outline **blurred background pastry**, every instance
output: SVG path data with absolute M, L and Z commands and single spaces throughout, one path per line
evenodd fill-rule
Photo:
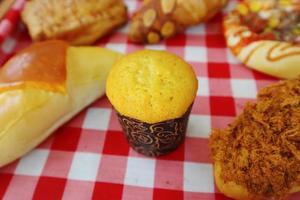
M 300 67 L 299 67 L 300 57 L 300 0 L 249 0 L 238 3 L 233 11 L 228 14 L 224 19 L 224 31 L 228 47 L 232 50 L 233 54 L 242 62 L 249 67 L 259 71 L 276 77 L 288 79 L 297 78 L 300 74 Z
M 127 9 L 123 1 L 124 0 L 32 0 L 27 2 L 23 11 L 22 12 L 22 18 L 28 29 L 32 39 L 36 41 L 50 39 L 61 39 L 67 41 L 71 44 L 76 45 L 80 45 L 91 44 L 101 37 L 110 33 L 118 27 L 127 22 Z
M 162 39 L 171 37 L 177 34 L 183 32 L 187 28 L 194 25 L 198 24 L 209 19 L 215 15 L 219 11 L 220 11 L 227 2 L 227 0 L 159 0 L 144 0 L 142 7 L 135 13 L 132 19 L 129 32 L 129 37 L 131 41 L 139 43 L 158 43 Z
M 0 0 L 0 20 L 2 20 L 5 15 L 8 11 L 15 1 L 16 0 Z

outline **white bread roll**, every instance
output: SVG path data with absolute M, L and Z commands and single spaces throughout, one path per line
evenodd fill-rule
M 105 93 L 105 86 L 106 78 L 111 67 L 121 54 L 106 49 L 95 47 L 70 47 L 65 43 L 61 41 L 47 41 L 45 42 L 37 43 L 19 53 L 9 60 L 0 70 L 0 126 L 1 127 L 0 136 L 0 167 L 20 157 L 35 147 L 46 138 L 54 131 L 88 105 L 97 99 Z

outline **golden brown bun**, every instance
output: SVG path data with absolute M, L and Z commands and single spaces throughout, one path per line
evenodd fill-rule
M 139 43 L 157 43 L 162 39 L 171 37 L 183 31 L 187 28 L 194 25 L 198 24 L 209 19 L 217 13 L 227 2 L 227 0 L 159 0 L 144 0 L 143 4 L 141 9 L 136 12 L 133 17 L 129 32 L 129 37 L 131 41 Z
M 106 78 L 111 67 L 121 54 L 108 50 L 95 47 L 69 47 L 65 42 L 59 41 L 46 41 L 48 42 L 37 43 L 19 53 L 10 59 L 3 67 L 0 71 L 0 153 L 0 167 L 18 158 L 33 148 L 46 138 L 60 126 L 71 118 L 81 110 L 104 94 Z
M 126 22 L 127 18 L 127 10 L 123 0 L 71 0 L 67 1 L 63 0 L 33 0 L 26 3 L 25 7 L 22 13 L 22 19 L 27 26 L 31 37 L 34 40 L 57 39 L 62 39 L 67 41 L 71 44 L 76 45 L 91 44 L 101 37 L 111 32 L 118 27 Z
M 214 172 L 215 182 L 219 190 L 226 196 L 232 198 L 236 200 L 267 200 L 267 198 L 260 198 L 256 196 L 251 196 L 247 190 L 247 189 L 242 186 L 237 184 L 234 182 L 230 181 L 225 183 L 223 179 L 221 178 L 222 168 L 220 163 L 216 162 L 215 161 L 214 168 Z M 300 191 L 300 184 L 299 186 L 295 186 L 290 190 L 290 194 L 295 193 Z
M 287 42 L 283 41 L 269 40 L 258 38 L 257 34 L 250 31 L 246 24 L 242 24 L 237 12 L 231 12 L 224 20 L 224 32 L 228 47 L 232 50 L 233 54 L 243 63 L 247 66 L 251 68 L 266 74 L 280 78 L 288 79 L 292 79 L 297 78 L 300 74 L 300 68 L 298 67 L 300 62 L 300 45 Z

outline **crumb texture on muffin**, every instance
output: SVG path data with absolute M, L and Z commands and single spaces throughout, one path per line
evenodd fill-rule
M 245 107 L 243 112 L 226 130 L 214 130 L 210 138 L 210 146 L 215 164 L 221 166 L 220 177 L 225 184 L 234 182 L 233 183 L 246 189 L 252 199 L 281 199 L 285 197 L 294 190 L 299 190 L 300 172 L 300 79 L 296 79 L 278 83 L 265 88 L 260 91 L 258 95 L 258 99 L 256 103 L 248 103 Z M 220 186 L 224 191 L 226 187 Z M 223 191 L 226 194 L 231 192 Z
M 154 123 L 176 118 L 181 117 L 187 110 L 194 100 L 198 86 L 197 79 L 193 70 L 192 67 L 180 58 L 170 53 L 163 51 L 143 50 L 128 55 L 122 58 L 115 64 L 110 73 L 107 82 L 107 96 L 115 108 L 120 114 L 140 120 L 149 123 Z

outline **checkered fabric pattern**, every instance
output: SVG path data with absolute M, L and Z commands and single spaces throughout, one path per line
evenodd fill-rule
M 126 200 L 170 199 L 175 200 L 185 199 L 220 200 L 228 199 L 219 192 L 215 186 L 213 178 L 213 170 L 208 148 L 208 139 L 211 128 L 225 128 L 242 109 L 245 102 L 254 100 L 259 89 L 277 80 L 270 77 L 248 69 L 235 59 L 226 47 L 221 25 L 222 15 L 228 11 L 237 2 L 233 0 L 224 11 L 220 13 L 209 22 L 189 29 L 183 34 L 156 45 L 139 46 L 128 42 L 126 34 L 128 27 L 126 26 L 110 36 L 99 40 L 97 44 L 123 53 L 127 53 L 142 49 L 163 49 L 176 54 L 188 61 L 194 68 L 199 81 L 199 87 L 192 111 L 184 144 L 174 152 L 168 155 L 157 158 L 149 158 L 138 154 L 130 148 L 122 132 L 114 110 L 106 97 L 102 98 L 94 103 L 57 131 L 48 139 L 28 154 L 17 161 L 0 169 L 0 199 L 24 200 L 29 199 L 60 199 L 81 200 L 85 199 Z M 32 42 L 23 24 L 19 23 L 19 15 L 25 0 L 18 0 L 0 24 L 0 63 L 4 62 L 12 55 Z M 126 0 L 130 14 L 140 5 L 142 1 Z M 300 199 L 300 195 L 295 194 L 290 200 Z

